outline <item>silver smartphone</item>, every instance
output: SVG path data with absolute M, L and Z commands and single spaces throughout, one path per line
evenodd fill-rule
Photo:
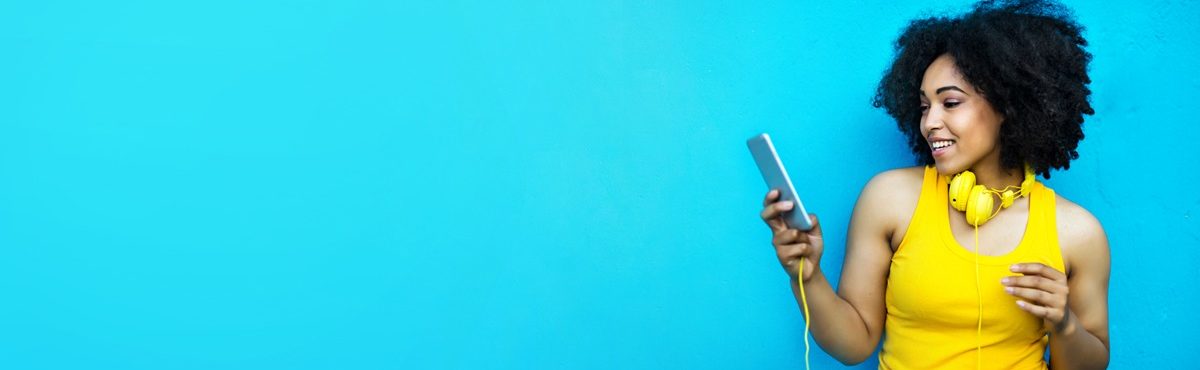
M 784 220 L 792 228 L 807 231 L 813 228 L 809 215 L 798 197 L 794 187 L 767 133 L 763 133 L 747 139 L 747 145 L 769 189 L 776 189 L 780 191 L 780 198 L 776 201 L 783 201 L 790 200 L 794 202 L 793 210 L 782 213 Z

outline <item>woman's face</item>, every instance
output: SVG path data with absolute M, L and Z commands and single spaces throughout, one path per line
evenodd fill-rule
M 999 132 L 1003 118 L 993 110 L 989 102 L 964 79 L 949 55 L 944 54 L 933 61 L 925 71 L 920 88 L 922 114 L 921 121 L 921 131 L 930 146 L 938 173 L 945 175 L 952 175 L 970 169 L 984 159 L 999 163 Z

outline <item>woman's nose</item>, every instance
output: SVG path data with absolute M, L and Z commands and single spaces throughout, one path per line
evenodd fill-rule
M 935 129 L 941 128 L 945 125 L 941 120 L 941 118 L 936 116 L 931 113 L 922 118 L 921 123 L 921 127 L 923 132 L 927 133 Z
M 944 121 L 942 117 L 943 113 L 941 110 L 933 107 L 929 107 L 921 122 L 925 132 L 928 132 L 933 129 L 940 128 L 944 128 Z

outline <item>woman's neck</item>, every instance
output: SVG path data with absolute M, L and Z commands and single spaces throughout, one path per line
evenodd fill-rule
M 969 169 L 976 175 L 976 184 L 983 185 L 990 189 L 1003 189 L 1010 186 L 1019 187 L 1024 179 L 1024 169 L 1004 169 L 1000 164 L 998 160 L 987 160 L 990 158 L 986 158 Z

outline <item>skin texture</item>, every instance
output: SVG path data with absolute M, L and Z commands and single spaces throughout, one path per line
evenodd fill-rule
M 919 198 L 923 174 L 922 166 L 880 172 L 865 185 L 852 212 L 839 290 L 835 292 L 819 267 L 824 248 L 822 230 L 816 215 L 811 215 L 816 226 L 808 232 L 788 228 L 779 215 L 793 208 L 791 202 L 778 202 L 778 192 L 773 190 L 766 195 L 760 216 L 770 228 L 777 257 L 788 276 L 799 306 L 800 298 L 796 263 L 804 257 L 804 283 L 811 315 L 819 319 L 811 321 L 811 333 L 820 347 L 844 364 L 857 364 L 870 357 L 882 337 L 886 312 L 884 297 L 891 258 L 904 235 Z M 1029 314 L 1042 318 L 1050 333 L 1051 368 L 1058 369 L 1106 368 L 1109 358 L 1107 297 L 1110 262 L 1107 238 L 1100 223 L 1087 210 L 1060 196 L 1056 197 L 1057 229 L 1067 271 L 1062 272 L 1038 263 L 1018 263 L 1011 268 L 1023 276 L 1001 282 Z M 934 162 L 940 174 L 951 175 L 968 169 L 977 174 L 977 182 L 994 189 L 1020 184 L 1024 176 L 1020 169 L 1005 169 L 1001 167 L 999 131 L 1005 119 L 992 108 L 985 96 L 964 79 L 952 58 L 943 54 L 927 67 L 921 85 L 921 134 L 955 140 L 955 144 Z M 982 255 L 1003 255 L 1016 248 L 1028 220 L 1029 199 L 1025 196 L 978 229 Z M 973 245 L 973 227 L 966 223 L 965 214 L 948 208 L 951 230 L 961 245 Z

